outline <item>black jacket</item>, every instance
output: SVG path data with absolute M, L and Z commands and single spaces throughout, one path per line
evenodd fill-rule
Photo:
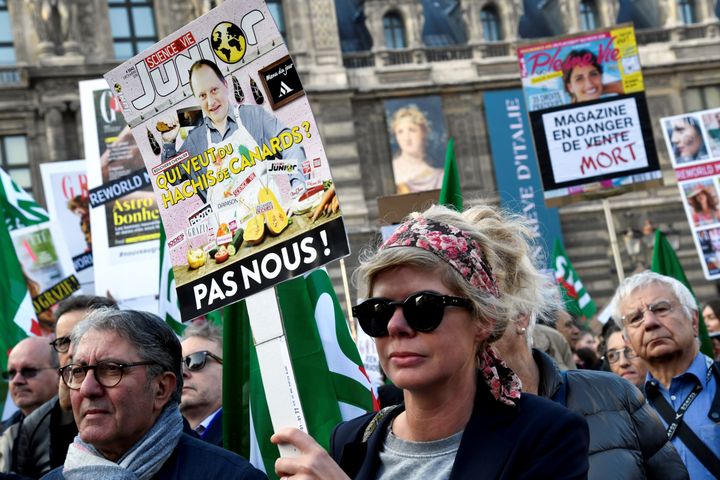
M 585 479 L 587 472 L 588 426 L 580 416 L 548 400 L 529 394 L 523 394 L 515 407 L 504 405 L 494 399 L 480 378 L 472 415 L 464 431 L 451 474 L 450 479 L 482 478 L 491 479 Z M 366 428 L 375 415 L 371 413 L 337 426 L 332 434 L 330 451 L 333 458 L 352 479 L 376 479 L 379 463 L 378 455 L 392 419 L 405 409 L 402 403 L 379 422 L 366 442 L 361 441 Z
M 658 479 L 679 480 L 688 479 L 688 473 L 678 453 L 668 440 L 662 423 L 636 387 L 617 375 L 605 372 L 582 370 L 571 370 L 567 373 L 566 396 L 566 407 L 586 418 L 590 431 L 590 466 L 588 478 L 592 480 L 609 480 Z M 554 360 L 546 354 L 534 349 L 533 356 L 540 372 L 539 395 L 550 398 L 554 396 L 563 382 L 563 378 Z
M 60 407 L 58 397 L 55 396 L 26 417 L 19 430 L 13 451 L 13 459 L 12 468 L 14 472 L 33 478 L 38 478 L 52 469 L 63 464 L 69 446 L 72 442 L 78 431 L 71 411 L 63 411 Z

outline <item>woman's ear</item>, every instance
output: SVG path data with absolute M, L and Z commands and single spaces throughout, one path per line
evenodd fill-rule
M 519 314 L 515 322 L 518 327 L 527 329 L 529 327 L 530 319 L 530 315 L 525 313 L 521 313 L 523 314 Z

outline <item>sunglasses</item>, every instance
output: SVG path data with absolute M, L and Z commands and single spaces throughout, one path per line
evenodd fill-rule
M 206 365 L 207 357 L 210 357 L 217 361 L 220 364 L 222 364 L 222 358 L 219 357 L 208 351 L 198 351 L 184 357 L 183 361 L 186 368 L 190 371 L 198 371 L 203 369 Z
M 459 307 L 472 310 L 472 304 L 468 299 L 429 292 L 418 292 L 408 297 L 403 301 L 393 301 L 383 298 L 369 298 L 352 309 L 354 317 L 358 319 L 361 327 L 370 337 L 382 337 L 388 335 L 388 324 L 398 306 L 402 307 L 403 315 L 408 325 L 418 332 L 431 332 L 439 326 L 443 318 L 445 307 Z
M 19 372 L 25 379 L 30 379 L 35 377 L 40 371 L 47 370 L 55 370 L 55 367 L 35 368 L 27 367 L 19 370 L 13 369 L 1 373 L 4 380 L 8 381 L 14 379 Z

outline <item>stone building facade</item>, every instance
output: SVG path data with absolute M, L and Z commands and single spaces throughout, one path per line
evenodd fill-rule
M 531 26 L 542 23 L 547 34 L 564 34 L 612 25 L 629 17 L 635 20 L 651 118 L 664 173 L 665 187 L 611 198 L 613 218 L 622 245 L 623 232 L 640 229 L 646 218 L 663 229 L 680 231 L 680 256 L 700 300 L 717 295 L 714 283 L 704 280 L 663 143 L 659 117 L 720 105 L 720 27 L 715 0 L 652 0 L 624 1 L 552 0 L 546 2 L 473 0 L 438 2 L 447 6 L 450 42 L 427 35 L 429 1 L 418 0 L 276 0 L 269 3 L 299 69 L 321 131 L 341 200 L 353 253 L 346 263 L 350 272 L 362 248 L 378 240 L 379 222 L 376 197 L 395 193 L 384 105 L 385 100 L 432 95 L 440 97 L 448 135 L 454 137 L 464 197 L 469 205 L 483 198 L 498 202 L 483 103 L 483 91 L 520 87 L 515 50 L 522 41 L 523 15 L 536 14 Z M 220 2 L 211 0 L 0 0 L 0 164 L 43 202 L 39 163 L 83 158 L 78 81 L 100 77 L 129 55 L 153 43 Z M 603 306 L 617 284 L 606 225 L 600 202 L 582 202 L 560 209 L 567 251 L 587 289 Z M 627 274 L 648 258 L 633 257 L 622 251 Z M 339 267 L 330 267 L 340 291 Z M 526 5 L 536 3 L 537 12 L 525 12 Z M 359 30 L 362 42 L 346 33 Z M 353 301 L 363 293 L 352 290 Z M 462 26 L 461 36 L 452 26 Z M 347 17 L 355 23 L 348 30 Z M 628 14 L 629 3 L 637 10 Z

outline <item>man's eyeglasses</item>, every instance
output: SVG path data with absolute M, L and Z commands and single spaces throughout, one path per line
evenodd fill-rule
M 94 370 L 95 377 L 97 382 L 104 387 L 109 388 L 114 387 L 120 383 L 125 369 L 138 366 L 149 365 L 156 365 L 158 362 L 148 361 L 144 361 L 124 364 L 111 361 L 101 361 L 94 365 L 67 364 L 69 365 L 58 369 L 66 386 L 71 389 L 75 390 L 79 390 L 89 370 Z
M 629 347 L 622 349 L 611 349 L 606 352 L 605 357 L 610 364 L 617 363 L 620 359 L 620 355 L 624 355 L 627 360 L 630 360 L 638 356 L 633 349 Z
M 71 340 L 69 336 L 61 336 L 50 342 L 50 344 L 56 352 L 61 353 L 67 353 L 69 349 Z
M 19 373 L 26 379 L 30 379 L 35 377 L 40 371 L 47 370 L 55 370 L 55 367 L 49 367 L 37 368 L 27 367 L 19 370 L 13 369 L 7 370 L 9 371 L 2 372 L 2 376 L 5 381 L 9 381 L 15 378 L 15 376 Z
M 370 298 L 352 308 L 353 316 L 357 318 L 361 327 L 370 337 L 382 337 L 388 335 L 388 324 L 398 306 L 402 307 L 404 319 L 410 327 L 419 332 L 431 332 L 439 326 L 443 318 L 445 306 L 472 309 L 472 304 L 469 299 L 428 292 L 419 292 L 409 296 L 405 301 L 393 301 L 383 298 Z
M 217 361 L 220 364 L 222 364 L 222 359 L 216 355 L 208 351 L 198 351 L 184 357 L 183 361 L 186 368 L 190 371 L 198 371 L 203 369 L 206 365 L 207 357 L 210 357 Z
M 631 327 L 638 327 L 643 323 L 646 312 L 650 312 L 658 318 L 663 318 L 673 311 L 672 303 L 663 299 L 653 304 L 649 304 L 645 309 L 639 309 L 636 311 L 622 316 L 621 318 L 624 324 Z

